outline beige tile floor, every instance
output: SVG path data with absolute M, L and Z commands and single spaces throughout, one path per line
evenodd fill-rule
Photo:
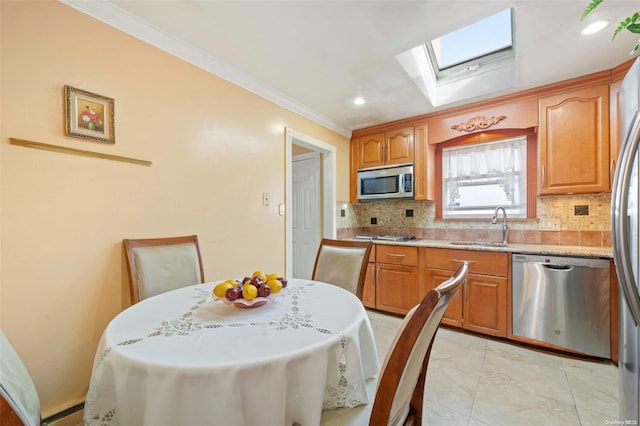
M 610 363 L 593 362 L 549 352 L 535 350 L 495 339 L 488 339 L 442 327 L 438 331 L 432 351 L 426 383 L 425 398 L 425 425 L 509 426 L 532 425 L 581 425 L 586 426 L 616 424 L 617 414 L 617 367 Z M 381 363 L 390 345 L 401 318 L 368 310 L 374 332 Z

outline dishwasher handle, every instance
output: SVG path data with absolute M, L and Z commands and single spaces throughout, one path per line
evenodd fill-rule
M 542 264 L 545 268 L 557 271 L 561 271 L 568 272 L 572 271 L 574 268 L 574 266 L 568 265 L 562 265 L 546 264 Z

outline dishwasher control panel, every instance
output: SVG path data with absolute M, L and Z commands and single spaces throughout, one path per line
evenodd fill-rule
M 515 253 L 511 256 L 514 263 L 521 262 L 530 262 L 544 264 L 564 266 L 572 266 L 605 269 L 610 269 L 610 263 L 608 259 L 602 258 L 580 257 L 551 256 L 543 255 L 519 254 Z

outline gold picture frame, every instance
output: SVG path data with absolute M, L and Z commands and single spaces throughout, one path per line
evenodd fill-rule
M 65 135 L 75 137 L 107 143 L 115 143 L 114 108 L 114 99 L 110 98 L 65 85 L 64 87 L 65 109 Z

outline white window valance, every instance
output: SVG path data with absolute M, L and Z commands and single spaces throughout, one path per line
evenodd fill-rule
M 504 193 L 503 197 L 497 204 L 522 210 L 522 206 L 526 201 L 526 136 L 493 142 L 447 148 L 443 148 L 443 193 L 444 211 L 469 209 L 475 206 L 489 208 L 497 203 L 483 197 L 483 191 L 490 186 L 498 186 Z M 477 188 L 474 194 L 477 200 L 472 200 L 467 190 L 467 199 L 461 199 L 461 187 L 471 187 Z

